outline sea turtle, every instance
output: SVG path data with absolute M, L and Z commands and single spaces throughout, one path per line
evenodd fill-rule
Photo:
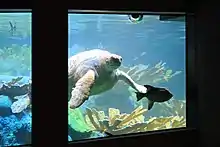
M 73 56 L 68 59 L 68 72 L 69 92 L 70 98 L 69 103 L 69 107 L 73 109 L 79 107 L 92 95 L 96 95 L 112 89 L 116 83 L 120 80 L 124 81 L 126 83 L 138 92 L 143 93 L 147 93 L 147 88 L 134 82 L 129 75 L 122 71 L 118 69 L 120 66 L 123 58 L 119 55 L 111 53 L 109 51 L 98 49 L 93 49 L 91 50 L 83 51 Z

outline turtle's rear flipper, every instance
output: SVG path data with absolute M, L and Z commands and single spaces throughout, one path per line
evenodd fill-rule
M 69 102 L 69 107 L 73 109 L 76 108 L 80 107 L 85 101 L 86 100 L 88 99 L 92 85 L 93 85 L 95 78 L 95 72 L 93 70 L 89 70 L 81 79 L 79 79 L 75 85 L 74 89 L 73 89 L 71 94 L 71 98 Z
M 25 98 L 23 98 L 19 99 L 12 104 L 11 107 L 12 113 L 20 113 L 21 112 L 28 107 L 30 103 L 30 99 L 27 97 Z

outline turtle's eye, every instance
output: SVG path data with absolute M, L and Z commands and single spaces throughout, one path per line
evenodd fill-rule
M 106 68 L 110 70 L 111 71 L 118 68 L 121 64 L 122 60 L 122 57 L 118 55 L 114 54 L 112 54 L 108 59 L 107 61 L 106 59 Z
M 121 57 L 115 58 L 116 57 L 111 57 L 111 63 L 110 61 L 111 66 L 113 66 L 117 67 L 121 65 L 122 59 Z
M 118 55 L 114 54 L 112 55 L 110 60 L 115 63 L 121 63 L 122 61 L 122 57 Z

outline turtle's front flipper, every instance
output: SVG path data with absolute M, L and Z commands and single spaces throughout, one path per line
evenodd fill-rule
M 73 109 L 76 108 L 80 107 L 85 101 L 86 100 L 88 99 L 90 92 L 92 86 L 95 80 L 95 72 L 93 70 L 89 70 L 82 78 L 78 80 L 73 89 L 71 93 L 71 98 L 69 102 L 69 107 Z
M 118 78 L 118 80 L 123 80 L 125 82 L 134 89 L 138 92 L 141 93 L 147 93 L 147 88 L 143 86 L 138 84 L 132 80 L 130 76 L 126 73 L 120 70 L 118 70 L 117 69 L 116 74 Z

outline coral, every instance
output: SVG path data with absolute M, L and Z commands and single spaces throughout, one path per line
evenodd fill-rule
M 31 133 L 32 131 L 32 113 L 28 112 L 24 112 L 24 114 L 21 119 L 22 120 L 20 120 L 22 124 L 24 129 Z
M 153 116 L 157 117 L 162 116 L 166 117 L 171 116 L 178 116 L 186 118 L 186 105 L 185 100 L 178 100 L 174 98 L 172 98 L 172 99 L 166 102 L 160 103 L 156 103 L 154 104 L 154 108 L 145 115 L 145 118 L 149 119 L 149 116 Z M 147 100 L 141 100 L 143 101 L 139 103 L 138 106 L 141 106 L 146 107 L 147 103 Z
M 23 144 L 29 144 L 30 142 L 31 132 L 28 133 L 27 134 L 25 137 L 23 131 L 27 129 L 26 128 L 27 124 L 30 128 L 31 127 L 31 123 L 30 119 L 32 118 L 23 117 L 20 121 L 15 115 L 12 115 L 8 117 L 0 117 L 0 145 L 5 146 L 13 146 Z M 28 130 L 26 131 L 28 132 Z M 20 135 L 21 134 L 23 135 Z M 24 142 L 25 141 L 27 142 Z
M 147 123 L 146 128 L 145 126 L 144 131 L 150 131 L 157 130 L 168 129 L 175 128 L 186 127 L 186 119 L 183 117 L 175 116 L 172 116 L 168 117 L 158 117 L 160 118 L 154 117 L 150 118 L 146 123 Z
M 29 96 L 27 95 L 25 95 L 25 96 L 21 98 L 14 102 L 11 106 L 12 113 L 19 113 L 26 109 L 27 109 L 31 102 L 31 100 Z
M 21 84 L 21 79 L 22 81 L 23 77 L 18 77 L 14 78 L 10 79 L 12 80 L 5 81 L 1 81 L 0 91 L 0 95 L 5 96 L 7 96 L 9 101 L 14 103 L 9 106 L 9 108 L 11 107 L 12 114 L 13 113 L 19 113 L 21 117 L 21 119 L 19 118 L 15 115 L 11 115 L 7 117 L 0 117 L 0 145 L 8 146 L 24 144 L 29 144 L 31 141 L 31 113 L 27 113 L 29 109 L 26 109 L 27 107 L 31 102 L 31 82 Z M 0 97 L 3 98 L 5 97 Z
M 11 81 L 4 83 L 3 82 L 0 86 L 0 95 L 4 95 L 10 97 L 10 98 L 14 98 L 15 96 L 19 96 L 24 95 L 28 93 L 30 93 L 31 89 L 31 83 L 23 84 L 24 85 L 20 85 L 16 84 L 23 78 L 21 77 L 16 77 L 18 78 L 13 78 Z
M 98 138 L 108 136 L 108 135 L 102 132 L 96 131 L 92 131 L 90 137 L 91 138 Z
M 68 123 L 70 127 L 76 131 L 81 132 L 87 132 L 91 131 L 87 124 L 85 123 L 83 114 L 82 113 L 80 109 L 79 108 L 75 109 L 72 109 L 68 108 Z
M 14 102 L 11 106 L 12 113 L 19 113 L 28 107 L 31 103 L 31 81 L 28 83 L 22 85 L 16 84 L 23 78 L 21 77 L 16 77 L 18 78 L 13 78 L 11 81 L 3 83 L 2 84 L 0 87 L 0 95 L 8 96 L 12 101 L 13 102 Z M 20 97 L 21 96 L 23 97 Z M 17 99 L 19 100 L 16 100 Z
M 159 107 L 161 108 L 158 108 L 164 111 L 164 113 L 167 113 L 164 115 L 175 116 L 181 116 L 186 117 L 186 104 L 185 100 L 179 100 L 172 98 L 174 99 L 172 99 L 167 102 L 162 103 L 158 103 Z
M 87 108 L 87 113 L 85 117 L 86 121 L 86 122 L 91 128 L 93 130 L 99 131 L 105 133 L 105 132 L 109 133 L 113 135 L 125 134 L 129 133 L 138 132 L 144 128 L 146 124 L 144 121 L 143 112 L 144 114 L 147 110 L 140 107 L 136 108 L 131 114 L 120 114 L 120 112 L 118 109 L 110 108 L 109 109 L 109 114 L 108 118 L 107 115 L 106 117 L 103 111 L 95 111 L 97 110 Z
M 158 63 L 154 66 L 150 67 L 150 65 L 144 65 L 140 64 L 132 67 L 129 67 L 121 66 L 120 69 L 125 72 L 132 77 L 132 79 L 139 83 L 140 84 L 144 84 L 148 83 L 149 84 L 153 84 L 155 83 L 168 81 L 173 77 L 181 73 L 181 71 L 177 71 L 173 73 L 174 72 L 170 69 L 167 69 L 167 67 L 165 67 L 165 62 L 160 61 L 159 63 Z
M 1 75 L 9 75 L 16 76 L 20 75 L 29 76 L 31 72 L 32 67 L 31 58 L 31 47 L 27 45 L 26 44 L 22 46 L 14 44 L 13 43 L 11 47 L 5 47 L 1 49 L 0 50 L 0 56 L 1 68 L 0 66 Z
M 141 108 L 143 107 L 138 107 L 130 114 L 120 114 L 120 113 L 119 109 L 109 108 L 109 116 L 106 116 L 103 111 L 95 111 L 97 110 L 87 108 L 87 113 L 85 117 L 86 123 L 90 126 L 91 130 L 95 131 L 99 131 L 105 133 L 109 133 L 113 135 L 118 135 L 122 134 L 135 133 L 149 131 L 163 129 L 176 128 L 180 127 L 184 127 L 186 126 L 186 122 L 184 117 L 175 116 L 165 117 L 155 117 L 151 118 L 147 121 L 145 121 L 145 117 L 142 115 L 148 110 Z

